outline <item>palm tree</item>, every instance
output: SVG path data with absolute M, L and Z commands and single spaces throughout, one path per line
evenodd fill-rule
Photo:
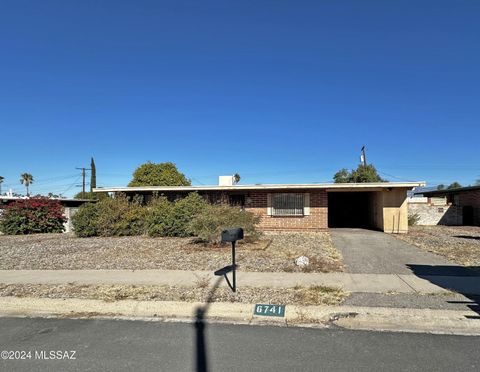
M 22 175 L 21 173 L 21 178 L 20 180 L 21 184 L 25 185 L 27 193 L 27 196 L 29 196 L 29 185 L 34 182 L 32 174 L 27 173 L 23 173 Z
M 2 176 L 0 176 L 0 196 L 2 194 L 1 189 L 1 184 L 3 183 L 4 179 L 4 177 Z

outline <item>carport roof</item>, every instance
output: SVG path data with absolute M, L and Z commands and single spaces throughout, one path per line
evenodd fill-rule
M 375 191 L 383 189 L 403 188 L 410 189 L 417 187 L 425 186 L 425 182 L 420 181 L 418 182 L 393 182 L 371 183 L 325 183 L 303 184 L 267 184 L 245 185 L 221 186 L 216 185 L 208 186 L 173 186 L 168 187 L 162 186 L 121 187 L 108 187 L 94 188 L 92 192 L 160 192 L 175 191 L 179 192 L 208 191 L 219 191 L 262 190 L 286 190 L 309 189 L 325 189 L 335 191 L 340 191 L 344 190 L 353 191 Z

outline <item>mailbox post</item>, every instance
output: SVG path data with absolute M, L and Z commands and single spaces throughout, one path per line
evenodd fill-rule
M 227 282 L 231 288 L 233 292 L 236 292 L 236 256 L 235 251 L 236 241 L 244 238 L 244 233 L 242 228 L 230 228 L 232 229 L 227 229 L 222 232 L 221 239 L 222 242 L 231 242 L 232 246 L 232 265 L 224 268 L 215 272 L 216 275 L 224 275 Z M 232 283 L 231 285 L 226 274 L 230 271 L 232 271 Z

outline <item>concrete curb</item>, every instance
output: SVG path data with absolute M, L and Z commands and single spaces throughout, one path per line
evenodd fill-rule
M 232 303 L 210 303 L 205 319 L 209 321 L 250 324 L 274 324 L 288 326 L 301 326 L 326 327 L 334 325 L 351 329 L 466 335 L 480 335 L 480 320 L 477 313 L 468 310 L 462 311 L 419 309 L 410 309 L 340 306 L 300 306 L 286 305 L 285 318 L 253 316 L 254 304 Z M 0 297 L 0 316 L 45 317 L 92 318 L 121 318 L 151 320 L 186 321 L 194 321 L 196 309 L 205 305 L 201 303 L 158 301 L 143 301 L 125 300 L 113 302 L 106 302 L 99 300 Z

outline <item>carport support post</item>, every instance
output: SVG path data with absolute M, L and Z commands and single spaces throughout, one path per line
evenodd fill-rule
M 236 292 L 236 272 L 235 253 L 235 246 L 236 242 L 234 240 L 232 243 L 232 267 L 233 271 L 232 273 L 232 277 L 233 289 L 232 287 L 233 292 Z

